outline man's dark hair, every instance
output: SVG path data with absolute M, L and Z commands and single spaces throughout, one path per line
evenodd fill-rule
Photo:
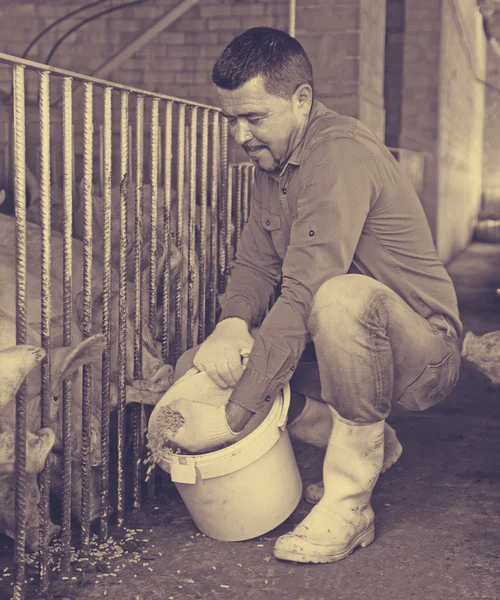
M 303 83 L 307 83 L 313 87 L 313 71 L 311 63 L 301 44 L 294 38 L 283 31 L 267 27 L 254 27 L 236 37 L 225 49 L 215 63 L 212 73 L 212 79 L 217 87 L 230 90 L 237 89 L 253 78 L 262 75 L 265 82 L 265 90 L 270 94 L 290 99 L 297 88 Z

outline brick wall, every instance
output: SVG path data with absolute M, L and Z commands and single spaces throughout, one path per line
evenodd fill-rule
M 385 0 L 316 0 L 312 3 L 301 0 L 297 3 L 297 36 L 310 55 L 315 72 L 318 98 L 341 112 L 360 117 L 379 134 L 383 135 L 383 57 L 385 21 Z M 288 0 L 262 0 L 251 2 L 244 0 L 200 0 L 202 1 L 109 76 L 112 80 L 210 104 L 216 103 L 215 91 L 210 78 L 213 62 L 234 36 L 253 26 L 266 25 L 286 30 L 288 26 Z M 79 72 L 90 73 L 132 40 L 170 8 L 177 4 L 176 0 L 151 0 L 145 4 L 117 11 L 85 26 L 67 40 L 55 55 L 52 64 Z M 32 38 L 48 24 L 82 4 L 73 0 L 61 0 L 56 3 L 27 2 L 5 3 L 0 8 L 0 50 L 19 56 Z M 51 46 L 61 32 L 96 10 L 92 9 L 60 25 L 29 54 L 33 60 L 44 61 Z M 10 92 L 10 75 L 6 69 L 0 71 L 0 90 Z M 28 88 L 32 98 L 36 98 L 36 81 Z

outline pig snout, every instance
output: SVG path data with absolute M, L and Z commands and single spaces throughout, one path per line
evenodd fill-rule
M 48 455 L 54 445 L 55 439 L 55 433 L 49 428 L 42 428 L 37 435 L 28 432 L 28 448 L 26 470 L 30 473 L 38 473 L 43 469 Z

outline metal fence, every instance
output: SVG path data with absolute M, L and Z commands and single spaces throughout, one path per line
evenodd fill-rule
M 184 350 L 203 340 L 214 329 L 218 314 L 218 295 L 227 283 L 235 246 L 247 217 L 254 169 L 251 164 L 228 164 L 228 125 L 217 108 L 98 79 L 1 54 L 0 61 L 12 74 L 13 216 L 0 215 L 2 236 L 6 228 L 15 241 L 14 282 L 0 294 L 0 309 L 6 297 L 14 307 L 16 345 L 30 343 L 34 324 L 38 326 L 39 344 L 47 352 L 41 363 L 39 426 L 58 429 L 61 509 L 61 574 L 70 573 L 75 534 L 70 525 L 77 498 L 79 553 L 89 552 L 94 505 L 97 500 L 100 544 L 107 540 L 111 512 L 120 528 L 128 511 L 140 508 L 144 468 L 144 409 L 139 403 L 127 408 L 128 387 L 148 379 L 152 365 L 174 364 Z M 36 483 L 27 473 L 29 412 L 34 401 L 25 381 L 15 397 L 15 510 L 13 599 L 21 600 L 26 594 L 26 545 L 31 485 L 39 487 L 39 542 L 37 553 L 40 591 L 49 589 L 50 518 L 51 490 L 57 471 L 48 457 Z M 74 375 L 64 378 L 61 397 L 54 391 L 56 338 L 65 350 L 97 340 L 103 343 L 97 361 L 88 359 L 75 389 Z M 39 150 L 38 197 L 27 198 L 27 148 L 34 138 Z M 36 77 L 37 101 L 28 103 L 26 90 L 28 78 Z M 116 478 L 110 476 L 110 451 L 116 447 Z M 77 184 L 75 156 L 82 155 L 81 184 Z M 60 177 L 54 180 L 54 155 L 62 163 Z M 126 441 L 132 439 L 131 459 L 127 459 Z M 38 290 L 38 310 L 33 303 L 34 290 Z M 75 462 L 75 443 L 78 447 L 79 463 Z

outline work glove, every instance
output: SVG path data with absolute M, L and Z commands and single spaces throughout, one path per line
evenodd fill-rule
M 204 371 L 217 386 L 223 389 L 234 388 L 241 377 L 249 356 L 254 340 L 249 332 L 247 324 L 243 319 L 232 317 L 219 322 L 212 334 L 202 343 L 193 360 L 194 366 L 200 371 Z

